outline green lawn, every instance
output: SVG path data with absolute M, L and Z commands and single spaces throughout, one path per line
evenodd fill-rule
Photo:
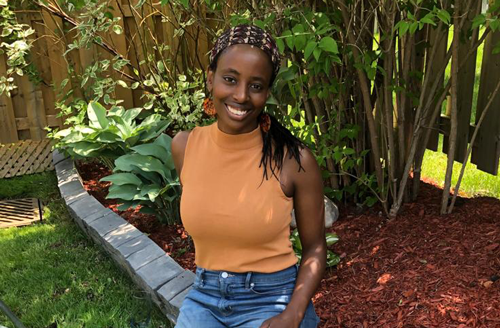
M 131 320 L 138 322 L 145 322 L 151 310 L 151 323 L 146 327 L 170 327 L 169 322 L 161 313 L 132 282 L 129 278 L 118 269 L 109 257 L 81 232 L 78 226 L 71 220 L 59 195 L 55 174 L 52 172 L 15 178 L 0 180 L 0 199 L 28 197 L 36 197 L 44 201 L 44 223 L 18 228 L 0 229 L 0 298 L 20 319 L 26 327 L 97 327 L 131 327 Z M 10 328 L 15 326 L 0 312 L 0 324 Z
M 461 183 L 460 191 L 464 192 L 469 196 L 476 196 L 480 195 L 496 197 L 500 199 L 500 176 L 494 176 L 478 170 L 475 164 L 470 163 L 470 159 L 467 164 L 464 176 Z M 447 161 L 447 155 L 442 152 L 442 136 L 440 136 L 440 145 L 437 152 L 426 150 L 422 167 L 422 177 L 430 178 L 443 187 Z M 452 187 L 454 187 L 458 178 L 462 165 L 462 164 L 455 162 L 454 165 L 452 180 Z

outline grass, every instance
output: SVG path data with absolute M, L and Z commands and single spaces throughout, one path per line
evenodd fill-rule
M 89 239 L 85 236 L 70 218 L 60 197 L 55 173 L 45 173 L 0 180 L 0 199 L 35 197 L 41 199 L 44 204 L 43 223 L 20 228 L 0 229 L 0 298 L 20 319 L 26 327 L 63 327 L 67 328 L 86 327 L 131 327 L 131 320 L 144 323 L 151 312 L 151 324 L 147 327 L 171 327 L 169 322 L 161 313 L 132 282 L 129 278 L 116 267 L 110 258 Z M 14 325 L 0 312 L 0 324 L 10 328 Z
M 466 166 L 465 173 L 461 183 L 460 191 L 463 192 L 469 196 L 491 196 L 500 199 L 500 176 L 494 176 L 488 173 L 478 170 L 475 164 L 470 163 L 470 159 Z M 442 136 L 440 136 L 439 148 L 437 152 L 426 150 L 422 167 L 422 176 L 434 180 L 438 185 L 443 186 L 447 162 L 447 155 L 442 152 Z M 452 179 L 452 187 L 454 187 L 457 181 L 462 165 L 462 164 L 455 162 L 454 165 Z

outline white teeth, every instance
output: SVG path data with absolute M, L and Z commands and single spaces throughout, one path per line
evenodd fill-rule
M 229 111 L 230 112 L 235 115 L 242 116 L 246 114 L 247 113 L 246 111 L 242 111 L 235 108 L 231 106 L 227 105 L 226 106 Z

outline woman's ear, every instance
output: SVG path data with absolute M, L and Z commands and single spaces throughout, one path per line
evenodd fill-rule
M 213 81 L 214 75 L 213 71 L 209 68 L 208 70 L 207 68 L 207 90 L 210 92 L 212 92 L 213 85 Z

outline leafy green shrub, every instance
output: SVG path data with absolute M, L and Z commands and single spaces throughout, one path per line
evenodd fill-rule
M 210 122 L 204 122 L 203 109 L 202 105 L 206 96 L 203 90 L 202 72 L 199 71 L 189 75 L 190 80 L 184 75 L 179 75 L 177 80 L 174 85 L 169 85 L 166 81 L 158 84 L 153 81 L 163 81 L 161 76 L 151 77 L 143 81 L 144 86 L 152 88 L 154 92 L 143 94 L 147 99 L 147 103 L 143 106 L 147 109 L 152 109 L 164 115 L 172 122 L 171 127 L 174 131 L 187 130 L 191 130 L 196 126 L 203 125 Z M 164 69 L 160 61 L 158 65 L 158 70 Z
M 111 161 L 130 152 L 130 149 L 136 145 L 151 141 L 160 135 L 169 125 L 170 121 L 165 120 L 158 114 L 153 114 L 145 118 L 142 122 L 138 123 L 137 118 L 143 109 L 137 108 L 126 110 L 123 107 L 113 106 L 108 112 L 103 106 L 96 102 L 91 101 L 87 107 L 86 114 L 88 118 L 88 124 L 80 123 L 63 130 L 49 134 L 49 136 L 56 141 L 55 147 L 64 151 L 74 158 L 87 158 L 91 157 L 104 159 L 104 161 L 111 169 L 113 166 Z
M 154 142 L 131 147 L 132 153 L 121 156 L 115 160 L 115 173 L 100 180 L 112 182 L 107 199 L 117 199 L 122 203 L 117 209 L 124 210 L 133 207 L 141 206 L 140 211 L 144 213 L 155 214 L 162 223 L 171 224 L 180 223 L 179 209 L 180 191 L 180 185 L 171 153 L 171 137 L 162 133 Z
M 299 236 L 298 230 L 296 228 L 292 233 L 290 237 L 290 241 L 292 242 L 292 246 L 297 257 L 299 262 L 300 262 L 302 254 L 302 245 Z M 332 251 L 327 250 L 327 267 L 332 267 L 336 265 L 340 262 L 340 257 Z M 327 246 L 330 246 L 338 242 L 339 238 L 336 234 L 326 233 L 325 235 Z

